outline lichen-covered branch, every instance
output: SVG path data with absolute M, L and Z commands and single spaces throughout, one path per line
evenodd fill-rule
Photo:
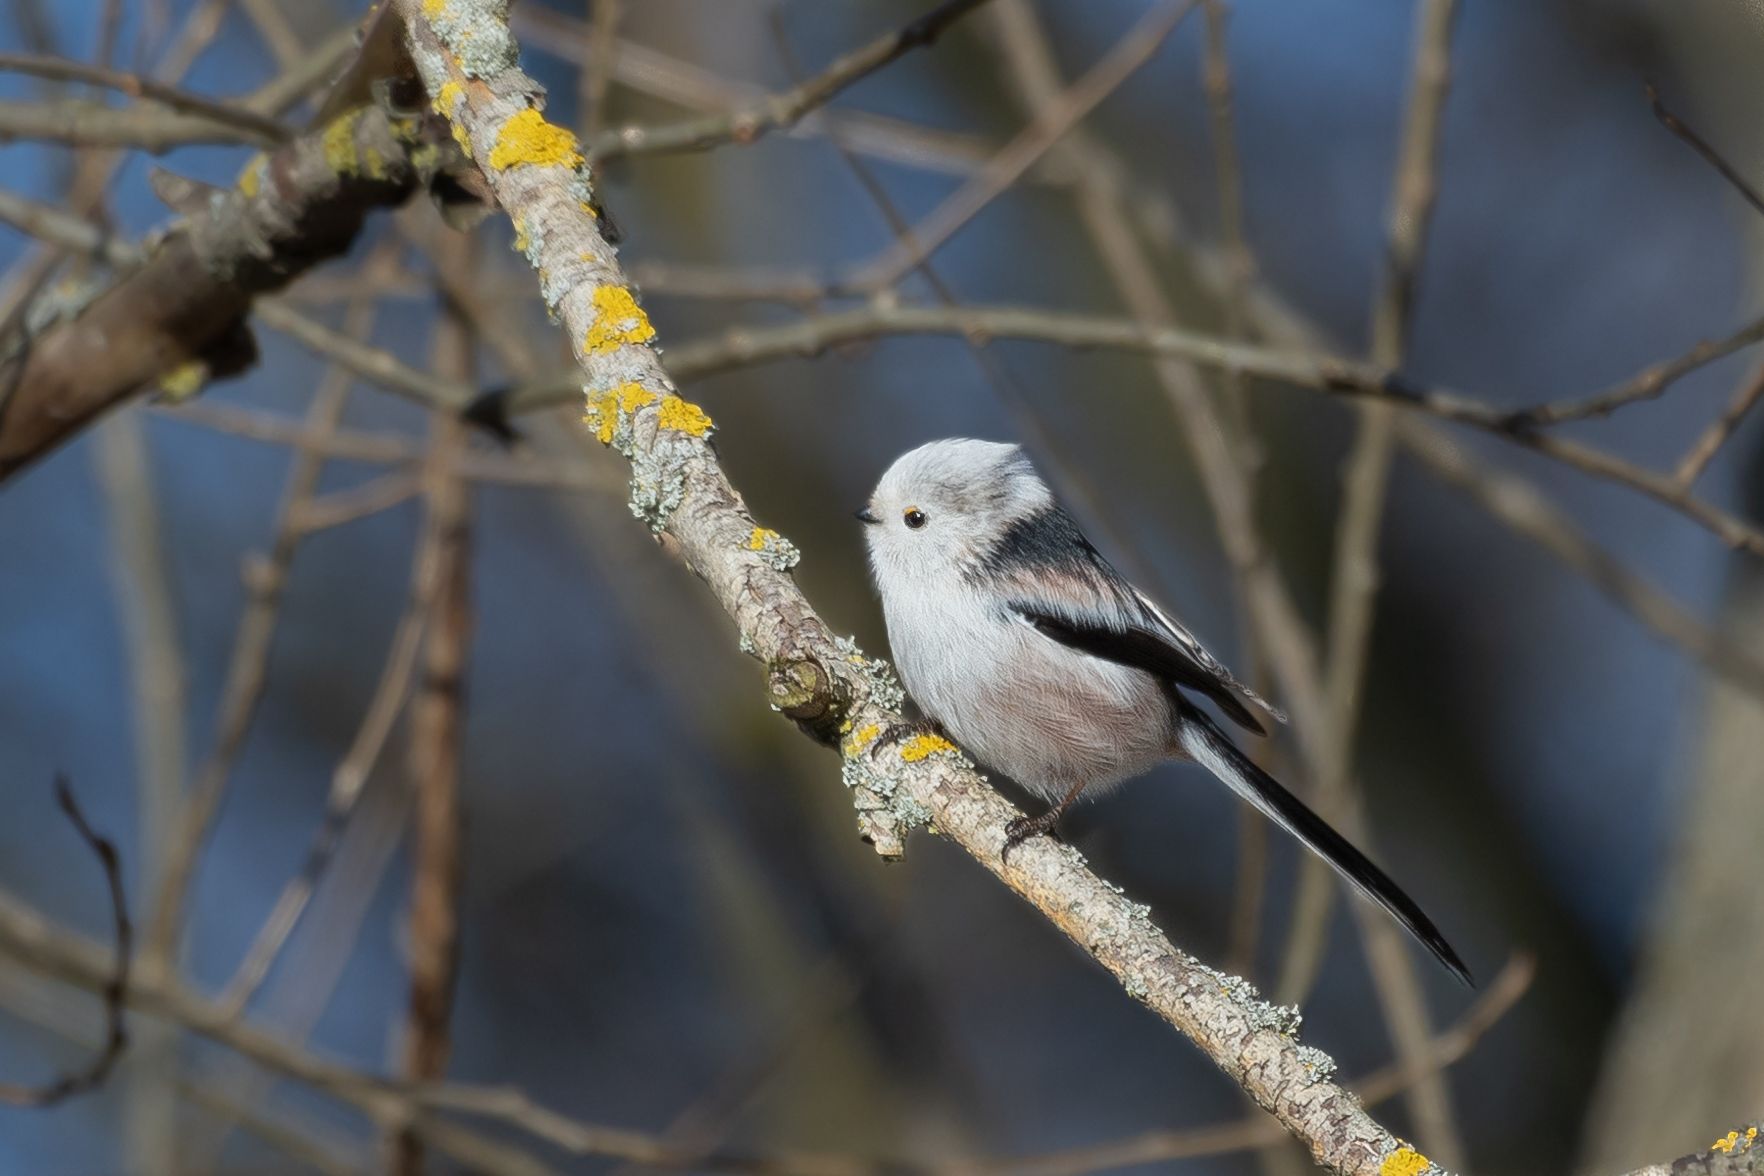
M 771 701 L 815 738 L 838 745 L 860 812 L 860 826 L 884 854 L 899 855 L 908 830 L 928 822 L 961 845 L 1107 967 L 1131 994 L 1190 1037 L 1254 1098 L 1307 1144 L 1319 1163 L 1338 1173 L 1422 1172 L 1428 1165 L 1370 1118 L 1332 1078 L 1330 1059 L 1296 1041 L 1297 1013 L 1260 1002 L 1244 982 L 1209 969 L 1175 948 L 1150 921 L 1149 912 L 1089 870 L 1075 850 L 1043 842 L 1024 844 L 1006 864 L 998 855 L 1014 809 L 949 745 L 936 737 L 885 738 L 899 721 L 901 696 L 889 669 L 829 632 L 788 575 L 797 552 L 782 536 L 758 526 L 722 472 L 710 442 L 711 421 L 701 409 L 679 397 L 652 343 L 656 335 L 598 227 L 583 156 L 571 133 L 544 120 L 540 88 L 520 69 L 504 6 L 494 0 L 402 0 L 414 59 L 438 110 L 452 120 L 516 227 L 549 306 L 567 331 L 584 379 L 590 428 L 632 462 L 632 510 L 672 544 L 734 619 L 744 646 L 766 665 Z
M 150 247 L 144 262 L 82 304 L 76 301 L 20 337 L 0 342 L 0 482 L 35 460 L 107 408 L 156 381 L 169 386 L 195 386 L 212 373 L 236 370 L 254 357 L 244 322 L 254 300 L 350 245 L 368 209 L 400 202 L 457 159 L 454 146 L 435 119 L 391 117 L 376 108 L 362 107 L 247 164 L 235 186 Z
M 1625 1176 L 1759 1176 L 1764 1173 L 1764 1125 L 1754 1124 L 1732 1130 L 1716 1140 L 1706 1149 L 1667 1163 L 1655 1164 L 1633 1171 Z

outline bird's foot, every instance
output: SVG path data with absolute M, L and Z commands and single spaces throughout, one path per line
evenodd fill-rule
M 1059 806 L 1034 817 L 1017 817 L 1006 826 L 1004 843 L 1001 849 L 1001 861 L 1007 862 L 1011 851 L 1024 842 L 1038 835 L 1047 834 L 1058 839 L 1057 824 L 1065 806 Z
M 902 742 L 914 737 L 932 735 L 942 738 L 948 738 L 941 724 L 930 718 L 922 718 L 915 721 L 891 724 L 876 738 L 876 746 L 881 747 Z

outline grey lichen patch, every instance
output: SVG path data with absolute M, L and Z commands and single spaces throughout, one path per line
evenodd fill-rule
M 1298 1059 L 1314 1082 L 1328 1082 L 1336 1072 L 1336 1064 L 1333 1058 L 1323 1051 L 1313 1046 L 1301 1045 L 1297 1051 Z
M 535 216 L 530 219 L 516 219 L 515 224 L 516 232 L 511 246 L 522 254 L 535 270 L 544 273 L 542 260 L 545 255 L 545 237 L 544 224 Z
M 927 822 L 929 815 L 923 808 L 902 793 L 894 779 L 877 770 L 867 749 L 861 747 L 842 756 L 841 780 L 851 792 L 861 836 L 872 844 L 880 856 L 894 861 L 904 856 L 906 837 L 913 829 Z
M 690 436 L 659 428 L 655 438 L 648 446 L 633 450 L 629 455 L 632 469 L 630 510 L 634 516 L 645 522 L 653 533 L 659 534 L 666 529 L 669 517 L 684 499 L 686 481 L 684 472 L 686 460 L 695 452 L 697 443 Z
M 836 653 L 853 669 L 864 684 L 869 701 L 885 710 L 898 714 L 905 702 L 905 693 L 887 660 L 867 658 L 853 638 L 841 637 L 835 640 Z
M 800 550 L 789 540 L 777 532 L 767 528 L 755 527 L 751 532 L 747 545 L 748 549 L 757 553 L 762 563 L 778 571 L 788 571 L 797 566 L 801 558 Z
M 1276 1005 L 1261 998 L 1258 989 L 1246 979 L 1226 973 L 1197 962 L 1193 967 L 1216 983 L 1221 994 L 1227 997 L 1243 1011 L 1251 1029 L 1255 1031 L 1272 1030 L 1286 1037 L 1296 1037 L 1302 1024 L 1302 1015 L 1297 1006 Z
M 468 77 L 490 78 L 516 65 L 518 50 L 508 25 L 507 0 L 423 0 L 422 11 L 439 38 Z

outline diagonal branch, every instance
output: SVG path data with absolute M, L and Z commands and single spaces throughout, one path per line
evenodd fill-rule
M 835 60 L 822 72 L 785 91 L 769 95 L 734 110 L 656 127 L 625 127 L 594 137 L 588 152 L 597 163 L 624 156 L 703 150 L 731 143 L 746 145 L 773 131 L 787 130 L 813 111 L 825 105 L 843 91 L 915 49 L 932 45 L 948 28 L 987 0 L 946 0 L 939 7 Z
M 1006 824 L 1017 812 L 943 741 L 923 737 L 899 743 L 878 737 L 899 720 L 900 691 L 887 668 L 834 637 L 787 575 L 796 552 L 782 537 L 757 526 L 721 470 L 709 441 L 712 423 L 702 409 L 679 398 L 652 345 L 655 331 L 636 302 L 592 212 L 583 156 L 572 135 L 543 119 L 539 87 L 519 69 L 504 5 L 488 0 L 401 0 L 415 61 L 429 92 L 484 165 L 488 184 L 523 234 L 549 306 L 566 328 L 585 379 L 591 428 L 632 461 L 632 510 L 672 544 L 733 618 L 746 646 L 767 665 L 772 702 L 822 742 L 838 741 L 860 810 L 860 825 L 886 854 L 901 853 L 908 830 L 929 820 L 1041 911 L 1116 976 L 1131 993 L 1187 1035 L 1334 1172 L 1369 1176 L 1407 1150 L 1329 1079 L 1329 1059 L 1295 1040 L 1296 1014 L 1257 1001 L 1245 983 L 1212 970 L 1175 948 L 1150 922 L 1149 913 L 1092 872 L 1070 848 L 1034 843 L 1019 848 L 1007 865 L 999 856 Z
M 243 323 L 254 299 L 349 246 L 369 208 L 401 202 L 454 157 L 454 149 L 434 120 L 393 119 L 377 109 L 359 108 L 247 165 L 236 188 L 213 202 L 150 252 L 145 261 L 84 307 L 18 342 L 0 360 L 0 482 L 53 448 L 95 416 L 155 380 L 177 373 L 200 378 L 213 369 L 235 370 L 251 357 Z

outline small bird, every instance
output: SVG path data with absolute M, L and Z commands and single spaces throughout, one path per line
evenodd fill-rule
M 1170 758 L 1195 761 L 1327 862 L 1361 893 L 1384 908 L 1462 982 L 1472 984 L 1470 972 L 1430 919 L 1380 868 L 1246 756 L 1184 690 L 1201 695 L 1236 724 L 1264 735 L 1263 718 L 1284 722 L 1286 716 L 1240 682 L 1186 630 L 1120 575 L 1085 538 L 1017 445 L 950 438 L 925 444 L 894 461 L 857 517 L 862 521 L 895 661 L 905 687 L 926 718 L 980 760 L 1053 805 L 1044 814 L 1008 825 L 1003 853 L 1049 830 L 1083 794 L 1097 794 Z

